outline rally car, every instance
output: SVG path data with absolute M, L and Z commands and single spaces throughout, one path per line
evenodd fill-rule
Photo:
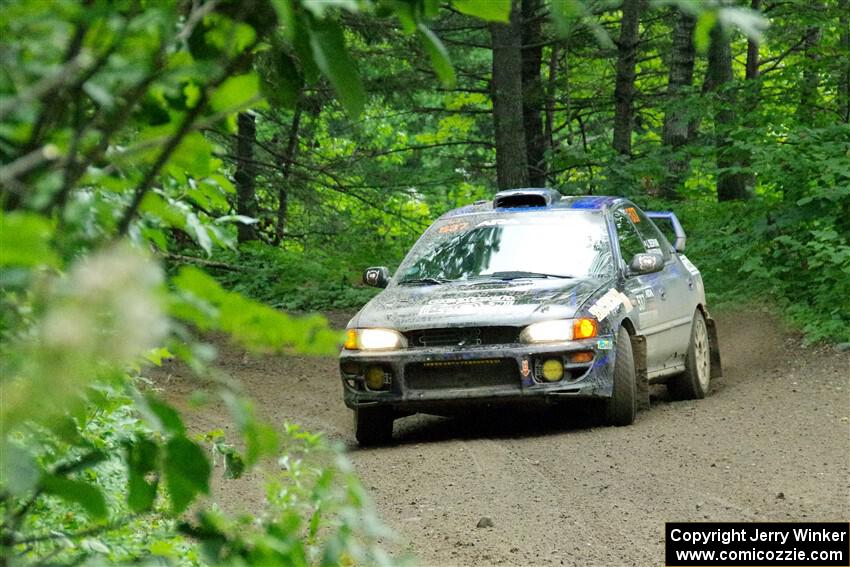
M 472 404 L 515 403 L 580 399 L 596 404 L 609 425 L 631 425 L 639 408 L 649 404 L 648 384 L 663 381 L 676 398 L 702 398 L 708 393 L 711 378 L 720 375 L 720 356 L 714 322 L 708 313 L 700 271 L 684 256 L 685 235 L 674 213 L 645 213 L 626 198 L 593 196 L 565 197 L 553 189 L 521 189 L 499 192 L 492 201 L 481 201 L 446 213 L 427 229 L 391 277 L 386 267 L 367 268 L 363 276 L 365 284 L 386 289 L 365 305 L 349 323 L 339 363 L 346 406 L 354 410 L 355 436 L 362 446 L 391 441 L 394 419 L 419 412 L 445 414 Z M 652 219 L 671 224 L 675 237 L 673 246 Z

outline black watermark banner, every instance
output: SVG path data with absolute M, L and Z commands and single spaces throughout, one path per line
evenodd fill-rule
M 669 567 L 700 567 L 704 566 L 767 567 L 779 566 L 824 567 L 850 567 L 850 523 L 823 523 L 819 522 L 785 523 L 708 522 L 704 523 L 667 523 L 665 531 L 665 564 Z

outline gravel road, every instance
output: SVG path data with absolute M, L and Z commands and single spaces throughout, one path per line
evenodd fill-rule
M 828 347 L 802 349 L 799 337 L 783 332 L 773 318 L 756 310 L 718 315 L 724 374 L 704 401 L 668 402 L 664 386 L 653 387 L 652 408 L 639 414 L 635 425 L 622 428 L 595 427 L 586 420 L 563 420 L 560 416 L 498 411 L 455 418 L 412 416 L 396 422 L 394 447 L 361 450 L 353 443 L 350 412 L 343 406 L 335 359 L 292 356 L 255 357 L 224 347 L 220 365 L 243 384 L 262 416 L 275 422 L 294 421 L 348 444 L 351 457 L 383 520 L 401 535 L 403 546 L 425 565 L 662 565 L 664 521 L 848 521 L 850 510 L 850 353 L 840 354 Z M 212 406 L 191 410 L 186 402 L 195 385 L 179 368 L 169 368 L 155 378 L 167 397 L 188 411 L 190 426 L 198 432 L 225 426 L 222 409 Z M 250 474 L 241 480 L 216 483 L 223 508 L 255 510 L 262 497 L 262 479 Z

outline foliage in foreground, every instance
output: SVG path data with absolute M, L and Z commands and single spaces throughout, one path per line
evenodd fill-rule
M 365 91 L 348 53 L 340 21 L 343 12 L 372 7 L 370 2 L 319 2 L 307 0 L 107 2 L 13 0 L 2 3 L 0 97 L 0 407 L 0 564 L 67 564 L 172 560 L 191 563 L 306 565 L 386 562 L 374 539 L 383 535 L 348 464 L 319 438 L 289 426 L 282 431 L 255 418 L 249 402 L 225 379 L 214 386 L 234 423 L 237 439 L 191 436 L 176 409 L 161 399 L 145 382 L 146 366 L 174 357 L 205 376 L 215 352 L 195 338 L 198 333 L 219 329 L 250 350 L 334 353 L 339 337 L 320 316 L 294 318 L 225 289 L 198 268 L 184 267 L 166 278 L 158 263 L 173 242 L 192 242 L 204 252 L 233 245 L 237 225 L 255 222 L 243 216 L 215 213 L 236 190 L 220 158 L 227 150 L 201 132 L 208 128 L 235 134 L 237 112 L 266 104 L 266 96 L 279 106 L 291 105 L 303 85 L 335 91 L 347 113 L 356 118 L 364 104 Z M 255 515 L 230 519 L 209 500 L 213 458 L 222 458 L 231 477 L 272 462 L 267 509 Z M 390 3 L 380 16 L 396 18 L 408 32 L 421 40 L 444 75 L 450 71 L 443 47 L 422 21 L 439 10 L 438 2 Z M 456 0 L 463 11 L 499 20 L 504 2 L 493 5 Z
M 174 289 L 168 293 L 159 267 L 129 247 L 110 247 L 73 263 L 65 275 L 28 274 L 40 280 L 27 289 L 5 286 L 4 315 L 20 318 L 18 323 L 5 318 L 1 392 L 3 402 L 0 480 L 3 516 L 2 557 L 13 564 L 32 562 L 74 563 L 97 558 L 126 562 L 161 556 L 189 563 L 336 564 L 347 561 L 386 562 L 382 552 L 374 545 L 375 537 L 386 535 L 370 510 L 364 492 L 339 449 L 330 448 L 320 437 L 288 425 L 281 431 L 255 418 L 250 403 L 225 379 L 211 384 L 236 425 L 237 438 L 225 439 L 220 431 L 198 438 L 189 433 L 177 410 L 158 397 L 144 378 L 144 366 L 176 353 L 200 370 L 210 352 L 187 336 L 180 322 L 199 328 L 226 330 L 247 347 L 277 349 L 284 343 L 303 351 L 328 352 L 335 348 L 338 336 L 319 318 L 296 320 L 220 288 L 210 277 L 194 269 L 184 269 L 170 281 Z M 268 495 L 266 508 L 253 516 L 232 518 L 208 506 L 213 459 L 222 459 L 226 476 L 237 477 L 253 467 L 267 470 Z M 19 253 L 44 248 L 47 239 L 21 240 Z M 27 278 L 20 267 L 6 266 L 5 274 Z M 34 229 L 20 218 L 10 215 L 20 227 Z

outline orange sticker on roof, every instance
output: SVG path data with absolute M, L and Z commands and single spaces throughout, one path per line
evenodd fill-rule
M 627 207 L 625 210 L 628 215 L 630 218 L 634 223 L 638 223 L 640 222 L 640 218 L 637 214 L 635 208 L 631 207 Z
M 451 233 L 459 231 L 467 227 L 469 223 L 463 222 L 459 223 L 455 223 L 446 225 L 439 228 L 438 232 L 442 234 Z

